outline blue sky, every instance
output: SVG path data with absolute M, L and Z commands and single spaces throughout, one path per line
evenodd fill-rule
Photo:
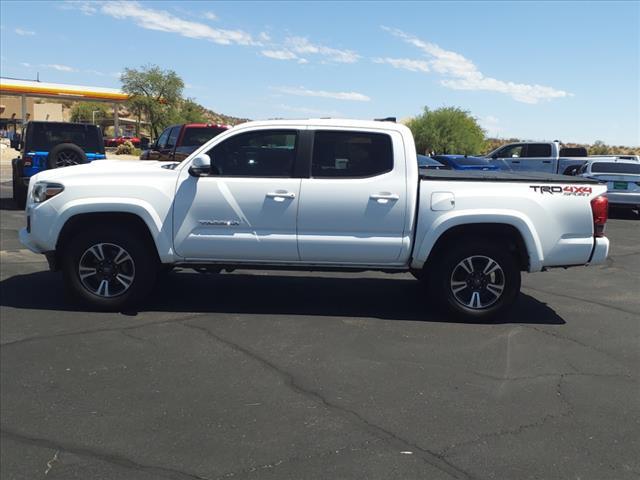
M 175 70 L 186 82 L 185 94 L 219 113 L 255 119 L 330 116 L 365 118 L 392 116 L 403 118 L 419 114 L 423 107 L 457 106 L 470 111 L 491 136 L 586 142 L 601 140 L 611 144 L 640 145 L 640 2 L 321 2 L 42 2 L 1 1 L 0 6 L 2 76 L 33 79 L 38 71 L 42 81 L 118 87 L 121 69 L 151 63 Z

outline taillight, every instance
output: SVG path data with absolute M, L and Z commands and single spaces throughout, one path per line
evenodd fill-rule
M 594 226 L 594 237 L 604 237 L 606 222 L 608 218 L 608 199 L 605 195 L 601 195 L 591 200 L 591 206 L 593 218 Z

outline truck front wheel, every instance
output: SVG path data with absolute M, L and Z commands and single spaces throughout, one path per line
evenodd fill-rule
M 509 250 L 508 245 L 485 242 L 474 244 L 461 243 L 452 245 L 431 268 L 429 285 L 433 299 L 440 302 L 448 312 L 455 316 L 474 321 L 483 321 L 498 317 L 503 314 L 514 302 L 520 290 L 521 277 L 516 258 Z
M 62 253 L 62 263 L 66 286 L 71 294 L 87 306 L 98 310 L 117 311 L 132 307 L 141 301 L 150 291 L 154 285 L 157 268 L 153 256 L 149 254 L 146 244 L 136 233 L 116 228 L 94 228 L 81 232 L 71 240 Z

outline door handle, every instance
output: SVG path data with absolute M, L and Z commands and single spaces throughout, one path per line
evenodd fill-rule
M 373 194 L 370 195 L 370 199 L 375 200 L 379 203 L 384 204 L 389 202 L 390 201 L 395 201 L 399 200 L 399 196 L 400 195 L 383 192 L 385 193 Z
M 519 160 L 512 160 L 512 163 L 517 164 L 521 163 L 520 162 Z
M 280 192 L 278 191 L 276 192 L 270 192 L 266 194 L 267 197 L 277 199 L 277 198 L 288 199 L 294 199 L 296 195 L 292 192 L 288 192 L 284 191 Z
M 542 164 L 543 163 L 545 164 L 549 164 L 552 162 L 549 160 L 543 160 Z

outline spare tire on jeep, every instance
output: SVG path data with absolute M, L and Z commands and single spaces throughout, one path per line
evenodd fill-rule
M 52 169 L 86 163 L 89 162 L 85 153 L 78 145 L 70 143 L 61 143 L 52 148 L 47 158 L 48 167 Z

